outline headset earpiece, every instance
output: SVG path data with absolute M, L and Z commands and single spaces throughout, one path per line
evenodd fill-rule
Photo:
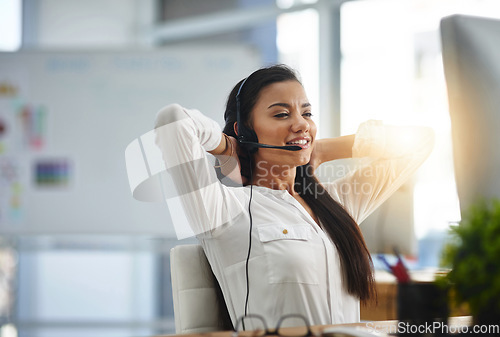
M 236 110 L 237 120 L 236 124 L 237 126 L 237 139 L 241 147 L 247 150 L 251 154 L 255 153 L 260 146 L 257 146 L 258 142 L 258 138 L 254 130 L 249 129 L 245 126 L 243 121 L 240 120 L 241 114 L 241 109 L 240 94 L 243 87 L 246 82 L 250 76 L 243 80 L 240 86 L 236 95 Z
M 245 149 L 252 154 L 256 152 L 259 148 L 258 143 L 258 138 L 254 130 L 248 129 L 248 128 L 244 126 L 240 127 L 240 135 L 238 136 L 238 140 L 241 146 Z

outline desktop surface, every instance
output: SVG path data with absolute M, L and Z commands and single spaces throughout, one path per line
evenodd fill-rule
M 340 337 L 341 333 L 343 337 L 354 336 L 387 336 L 396 335 L 398 331 L 398 326 L 403 327 L 398 320 L 386 320 L 384 321 L 366 321 L 358 323 L 312 326 L 311 330 L 314 336 L 329 337 L 334 337 L 334 334 L 329 334 L 337 329 Z M 447 324 L 450 327 L 457 330 L 461 328 L 470 327 L 472 324 L 472 317 L 468 316 L 459 316 L 455 317 L 449 317 Z M 218 332 L 197 333 L 193 334 L 171 335 L 165 335 L 153 336 L 156 337 L 176 336 L 189 337 L 232 337 L 233 333 L 232 331 L 216 331 Z M 254 331 L 243 331 L 237 335 L 241 337 L 253 337 L 260 335 Z M 288 336 L 293 336 L 295 328 L 286 328 L 283 333 Z

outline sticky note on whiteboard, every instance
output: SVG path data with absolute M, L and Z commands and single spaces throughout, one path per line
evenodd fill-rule
M 45 158 L 36 160 L 34 164 L 34 182 L 36 187 L 65 187 L 69 186 L 72 174 L 72 166 L 70 160 L 66 158 Z

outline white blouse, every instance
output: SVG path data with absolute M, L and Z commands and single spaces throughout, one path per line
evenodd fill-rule
M 253 186 L 251 205 L 253 228 L 251 234 L 251 254 L 248 265 L 249 271 L 249 292 L 248 313 L 262 315 L 270 326 L 274 326 L 282 315 L 293 313 L 304 315 L 312 325 L 360 322 L 359 300 L 348 293 L 342 277 L 341 267 L 336 247 L 300 203 L 285 190 L 275 190 L 265 187 Z M 175 104 L 163 108 L 156 116 L 156 143 L 160 147 L 167 170 L 172 176 L 190 228 L 196 235 L 204 249 L 213 271 L 220 284 L 233 325 L 244 314 L 246 294 L 246 262 L 249 244 L 250 219 L 248 209 L 251 187 L 227 187 L 217 179 L 214 169 L 205 152 L 215 149 L 221 142 L 221 130 L 218 124 L 195 110 L 189 110 Z M 370 121 L 361 125 L 355 137 L 353 148 L 353 157 L 370 157 L 366 163 L 341 178 L 323 184 L 328 193 L 345 208 L 358 224 L 379 206 L 420 166 L 430 153 L 433 146 L 433 132 L 427 127 L 389 127 L 375 121 Z M 288 325 L 302 325 L 301 320 Z

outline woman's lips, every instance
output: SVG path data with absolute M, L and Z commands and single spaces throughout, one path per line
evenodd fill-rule
M 310 147 L 311 143 L 311 141 L 306 139 L 302 139 L 300 140 L 296 140 L 289 142 L 286 143 L 286 145 L 293 146 L 298 146 L 302 148 L 302 149 L 306 149 Z

